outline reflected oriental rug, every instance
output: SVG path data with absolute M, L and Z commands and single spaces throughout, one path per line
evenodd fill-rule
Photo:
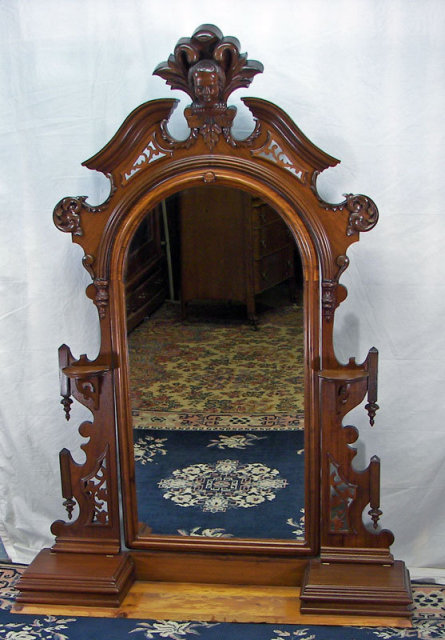
M 184 429 L 233 430 L 274 429 L 278 430 L 303 428 L 304 347 L 303 342 L 303 316 L 301 306 L 285 304 L 277 306 L 263 305 L 257 331 L 245 319 L 245 313 L 208 311 L 189 316 L 183 323 L 179 317 L 180 310 L 178 305 L 166 303 L 150 318 L 146 320 L 128 336 L 131 401 L 134 427 L 149 429 Z
M 395 640 L 403 637 L 412 640 L 431 640 L 445 637 L 445 587 L 437 585 L 414 585 L 414 597 L 415 605 L 412 628 L 399 629 L 382 627 L 346 627 L 234 623 L 181 622 L 165 620 L 78 617 L 25 614 L 11 614 L 10 610 L 17 592 L 14 586 L 25 567 L 21 565 L 0 564 L 0 638 L 7 640 L 125 640 L 163 640 L 345 640 Z

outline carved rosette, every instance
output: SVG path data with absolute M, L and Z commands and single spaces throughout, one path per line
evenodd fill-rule
M 180 38 L 172 55 L 156 67 L 154 74 L 163 78 L 172 88 L 184 91 L 193 99 L 192 104 L 185 109 L 184 113 L 191 131 L 190 138 L 184 144 L 188 147 L 200 133 L 210 152 L 218 142 L 221 135 L 233 146 L 237 146 L 231 135 L 231 129 L 237 108 L 227 105 L 227 100 L 231 93 L 241 87 L 248 87 L 256 74 L 263 71 L 263 65 L 256 61 L 247 59 L 247 54 L 240 52 L 240 43 L 235 37 L 224 37 L 221 31 L 215 25 L 201 25 L 193 34 L 191 38 Z M 169 137 L 164 126 L 164 134 L 167 141 Z

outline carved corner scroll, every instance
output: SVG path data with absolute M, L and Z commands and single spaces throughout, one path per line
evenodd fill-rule
M 81 224 L 81 218 L 80 214 L 83 207 L 84 207 L 87 196 L 80 196 L 76 197 L 67 197 L 62 199 L 56 206 L 54 210 L 53 217 L 55 226 L 61 231 L 70 233 L 74 236 L 83 236 L 83 230 Z
M 366 232 L 372 230 L 378 222 L 379 216 L 378 208 L 371 198 L 362 194 L 344 194 L 345 200 L 338 204 L 332 204 L 325 201 L 319 194 L 316 185 L 317 178 L 320 172 L 315 170 L 312 175 L 311 186 L 312 191 L 323 208 L 329 210 L 336 212 L 346 211 L 348 214 L 347 223 L 345 232 L 348 237 L 360 232 Z
M 160 76 L 174 89 L 182 90 L 192 98 L 192 104 L 186 108 L 184 113 L 191 131 L 192 140 L 199 133 L 210 150 L 217 144 L 221 134 L 229 141 L 233 142 L 231 135 L 231 129 L 237 108 L 227 105 L 227 100 L 231 93 L 240 87 L 248 87 L 256 74 L 263 72 L 263 64 L 254 60 L 247 60 L 247 53 L 240 53 L 240 43 L 235 37 L 224 37 L 222 33 L 216 26 L 206 24 L 199 27 L 190 38 L 181 38 L 167 61 L 162 62 L 156 67 L 154 74 Z

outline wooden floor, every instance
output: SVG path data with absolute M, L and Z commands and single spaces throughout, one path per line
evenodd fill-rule
M 236 622 L 319 625 L 376 626 L 411 627 L 410 621 L 404 618 L 351 616 L 319 616 L 300 613 L 299 588 L 294 587 L 244 586 L 232 586 L 216 584 L 167 583 L 136 581 L 131 588 L 120 608 L 98 608 L 55 605 L 16 605 L 12 612 L 17 613 L 101 617 L 116 617 L 154 619 L 167 619 L 179 621 Z

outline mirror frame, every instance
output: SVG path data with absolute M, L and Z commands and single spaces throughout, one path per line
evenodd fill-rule
M 203 25 L 188 39 L 180 39 L 173 55 L 154 70 L 170 84 L 187 92 L 194 102 L 184 111 L 190 127 L 189 139 L 180 142 L 169 135 L 167 122 L 178 101 L 169 99 L 147 101 L 131 113 L 108 144 L 83 165 L 106 175 L 111 181 L 110 197 L 100 206 L 90 206 L 84 196 L 63 198 L 54 209 L 54 223 L 84 249 L 83 264 L 93 279 L 86 292 L 98 309 L 101 335 L 100 354 L 91 362 L 85 355 L 76 360 L 65 344 L 59 350 L 62 403 L 68 420 L 72 396 L 91 411 L 94 419 L 79 426 L 79 433 L 90 440 L 82 446 L 87 460 L 78 465 L 66 448 L 60 454 L 63 497 L 70 522 L 56 521 L 51 528 L 56 540 L 51 551 L 42 551 L 21 580 L 19 602 L 77 602 L 91 604 L 74 586 L 94 556 L 96 601 L 117 607 L 136 576 L 157 579 L 146 567 L 156 565 L 154 553 L 175 559 L 166 579 L 181 580 L 198 557 L 212 571 L 222 556 L 245 568 L 252 559 L 260 566 L 291 567 L 283 584 L 294 584 L 307 569 L 302 582 L 302 612 L 337 612 L 409 616 L 410 592 L 404 562 L 395 562 L 389 550 L 394 538 L 390 531 L 380 529 L 380 460 L 374 455 L 366 469 L 357 472 L 351 464 L 356 452 L 350 445 L 359 437 L 356 427 L 343 426 L 343 418 L 367 396 L 366 407 L 372 426 L 377 408 L 377 350 L 371 349 L 364 363 L 339 364 L 334 354 L 333 329 L 336 308 L 346 298 L 346 290 L 338 281 L 349 263 L 347 248 L 378 223 L 378 209 L 367 196 L 350 194 L 339 204 L 326 203 L 316 191 L 318 173 L 339 162 L 312 144 L 279 106 L 257 98 L 243 98 L 256 123 L 253 133 L 244 140 L 234 139 L 231 130 L 235 107 L 226 107 L 227 95 L 240 86 L 247 86 L 263 66 L 239 53 L 239 43 L 233 38 L 225 38 L 214 25 Z M 274 540 L 184 538 L 180 536 L 151 536 L 140 530 L 136 517 L 123 274 L 126 254 L 133 234 L 145 215 L 165 198 L 182 189 L 208 184 L 242 189 L 263 199 L 281 215 L 295 237 L 303 265 L 305 330 L 305 443 L 306 539 L 304 543 Z M 197 74 L 220 72 L 219 95 L 204 103 L 195 90 L 192 70 L 205 59 L 214 66 L 198 68 Z M 124 518 L 125 542 L 121 536 L 119 485 L 128 518 Z M 280 584 L 281 578 L 255 572 L 256 579 Z M 63 587 L 52 588 L 55 576 L 64 578 Z M 221 571 L 221 581 L 234 581 L 233 574 Z M 107 556 L 114 558 L 113 571 L 105 567 Z M 105 595 L 104 580 L 110 589 Z M 355 597 L 361 604 L 350 604 Z

